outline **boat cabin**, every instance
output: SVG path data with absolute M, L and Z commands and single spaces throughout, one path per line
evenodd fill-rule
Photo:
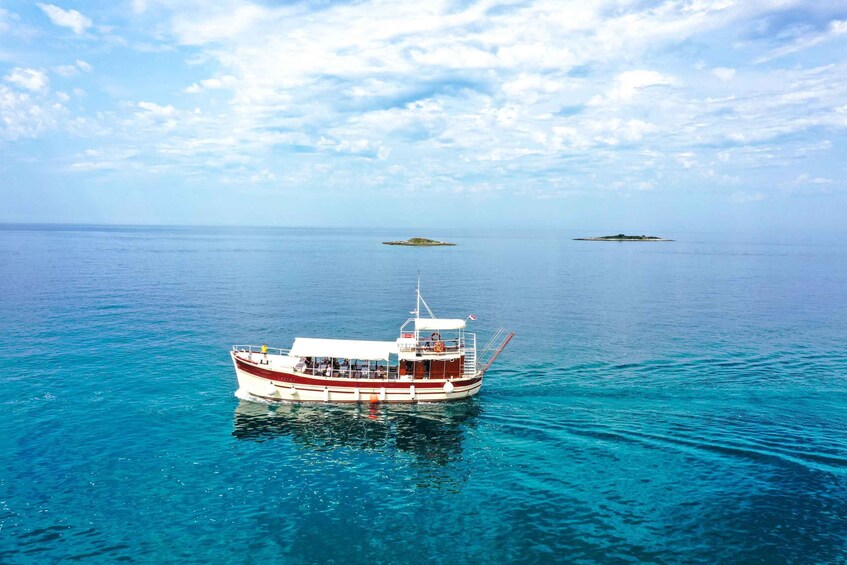
M 465 339 L 465 319 L 425 318 L 415 317 L 408 320 L 402 325 L 400 338 L 396 339 L 399 365 L 398 370 L 400 377 L 430 379 L 428 378 L 445 379 L 461 377 L 465 371 L 466 344 Z

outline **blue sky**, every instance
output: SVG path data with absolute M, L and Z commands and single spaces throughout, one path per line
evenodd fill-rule
M 134 0 L 123 2 L 0 2 L 0 221 L 76 223 L 550 227 L 592 230 L 816 229 L 845 231 L 847 200 L 847 1 L 737 0 L 644 1 L 640 0 L 391 2 L 211 2 Z

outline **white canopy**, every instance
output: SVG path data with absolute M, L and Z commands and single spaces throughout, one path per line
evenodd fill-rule
M 393 341 L 370 341 L 304 338 L 296 337 L 290 352 L 290 356 L 301 357 L 321 357 L 344 358 L 363 360 L 388 360 L 391 353 L 397 354 L 397 344 Z
M 415 320 L 417 330 L 457 330 L 466 328 L 466 323 L 464 319 L 449 319 L 427 318 L 419 318 Z

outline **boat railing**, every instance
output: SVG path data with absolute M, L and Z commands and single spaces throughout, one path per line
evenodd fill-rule
M 387 371 L 383 368 L 376 369 L 363 367 L 347 368 L 345 367 L 337 368 L 324 365 L 316 367 L 305 367 L 297 371 L 309 375 L 321 377 L 363 379 L 398 379 L 398 367 L 394 366 L 390 366 Z
M 466 346 L 464 349 L 464 362 L 463 373 L 465 377 L 471 377 L 476 376 L 477 364 L 476 337 L 476 333 L 465 332 Z
M 459 339 L 447 339 L 441 340 L 423 339 L 419 339 L 417 345 L 417 350 L 424 352 L 433 352 L 437 353 L 450 352 L 458 352 L 463 346 L 463 340 Z
M 412 335 L 407 336 L 403 335 L 404 339 L 398 340 L 398 349 L 402 352 L 410 352 L 414 351 L 439 353 L 450 352 L 454 353 L 459 351 L 465 347 L 465 340 L 460 338 L 450 339 L 443 339 L 421 338 L 409 340 Z
M 411 380 L 411 375 L 399 375 L 399 367 L 394 365 L 374 367 L 374 365 L 361 364 L 353 366 L 338 366 L 324 362 L 313 365 L 301 360 L 293 369 L 300 373 L 322 377 L 362 379 L 381 379 L 400 380 L 407 379 Z M 475 335 L 467 333 L 463 339 L 449 340 L 443 340 L 451 343 L 445 346 L 444 351 L 435 351 L 431 343 L 428 348 L 422 350 L 427 358 L 429 354 L 436 355 L 458 351 L 466 346 L 466 342 L 475 351 Z M 248 361 L 261 362 L 264 354 L 261 345 L 234 345 L 231 351 Z M 418 375 L 414 379 L 444 379 L 455 376 L 446 364 L 438 368 L 434 368 L 422 376 Z M 464 374 L 469 370 L 474 371 L 476 364 L 476 356 L 469 350 L 465 350 L 466 356 Z M 290 349 L 267 347 L 267 356 L 286 356 L 290 355 Z
M 259 345 L 234 345 L 231 350 L 236 353 L 245 353 L 249 354 L 254 353 L 262 355 L 264 353 L 262 350 L 263 346 Z M 286 356 L 290 354 L 290 349 L 267 347 L 266 351 L 268 355 L 277 355 Z
M 503 327 L 499 327 L 479 353 L 477 357 L 477 361 L 481 366 L 481 372 L 485 373 L 494 361 L 506 347 L 515 334 Z
M 318 377 L 346 379 L 402 380 L 413 381 L 435 379 L 447 379 L 459 376 L 445 365 L 439 368 L 433 368 L 428 372 L 415 375 L 413 379 L 412 375 L 400 375 L 398 366 L 390 366 L 387 372 L 385 369 L 351 368 L 342 367 L 338 368 L 323 365 L 318 367 L 297 368 L 298 372 Z

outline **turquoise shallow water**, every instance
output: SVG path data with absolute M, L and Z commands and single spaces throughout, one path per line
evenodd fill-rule
M 669 234 L 675 243 L 620 244 L 570 241 L 583 233 L 458 231 L 430 234 L 459 242 L 458 247 L 416 249 L 381 246 L 383 240 L 418 235 L 376 230 L 337 230 L 1 226 L 0 242 L 0 563 L 87 561 L 282 563 L 525 562 L 845 562 L 847 554 L 847 251 L 828 240 L 802 243 L 712 234 Z M 504 323 L 518 335 L 489 374 L 481 395 L 471 402 L 403 407 L 264 406 L 238 400 L 227 350 L 235 342 L 288 346 L 296 335 L 392 339 L 413 305 L 416 271 L 422 271 L 425 296 L 437 314 L 458 317 L 475 312 L 481 337 Z

